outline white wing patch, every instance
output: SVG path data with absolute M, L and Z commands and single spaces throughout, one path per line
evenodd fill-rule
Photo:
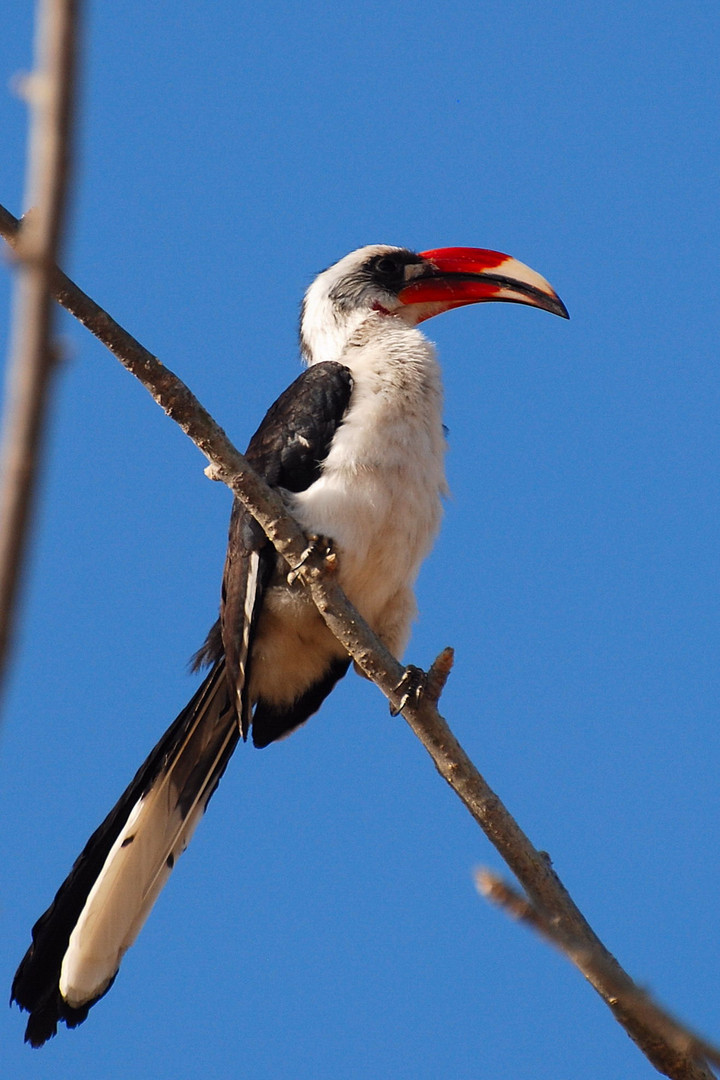
M 239 682 L 238 693 L 244 684 L 251 628 L 256 596 L 260 559 L 259 553 L 255 551 L 249 555 L 246 594 L 245 599 L 242 644 L 242 650 L 239 660 Z
M 255 605 L 260 564 L 260 553 L 253 550 L 248 557 L 245 597 L 243 615 L 242 636 L 237 666 L 237 683 L 235 688 L 237 716 L 241 729 L 246 731 L 249 723 L 252 702 L 248 701 L 246 691 L 247 687 L 246 673 L 250 642 L 250 636 Z

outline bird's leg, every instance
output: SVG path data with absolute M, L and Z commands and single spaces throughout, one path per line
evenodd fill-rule
M 313 559 L 322 560 L 328 568 L 334 569 L 337 562 L 337 555 L 333 547 L 333 541 L 327 537 L 315 534 L 307 534 L 308 545 L 302 554 L 296 566 L 292 567 L 287 576 L 287 584 L 292 585 L 308 562 Z
M 391 716 L 397 716 L 408 703 L 418 704 L 424 692 L 427 682 L 427 675 L 421 668 L 415 665 L 407 665 L 399 683 L 394 688 L 395 692 L 401 692 L 400 704 L 396 707 L 391 703 L 389 707 Z

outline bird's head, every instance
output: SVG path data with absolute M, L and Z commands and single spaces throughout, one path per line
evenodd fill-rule
M 416 253 L 404 248 L 372 244 L 352 252 L 320 274 L 307 290 L 302 306 L 300 332 L 303 357 L 308 364 L 324 360 L 338 360 L 353 331 L 373 312 L 400 319 L 410 327 L 450 309 L 484 301 L 505 301 L 535 306 L 567 318 L 567 310 L 548 282 L 531 268 L 509 256 L 492 250 L 469 248 L 445 248 Z

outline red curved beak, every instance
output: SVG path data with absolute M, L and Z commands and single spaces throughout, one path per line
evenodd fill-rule
M 403 305 L 417 307 L 417 323 L 452 308 L 485 301 L 499 301 L 520 303 L 538 307 L 565 318 L 569 318 L 567 310 L 555 291 L 545 279 L 529 267 L 508 255 L 493 250 L 456 247 L 430 250 L 420 253 L 426 264 L 421 267 L 419 275 L 399 292 L 399 299 Z

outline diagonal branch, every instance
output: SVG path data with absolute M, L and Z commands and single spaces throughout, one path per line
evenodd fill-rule
M 27 546 L 27 540 L 35 499 L 51 377 L 58 356 L 51 339 L 53 307 L 52 285 L 67 199 L 79 0 L 40 0 L 37 18 L 37 69 L 25 80 L 24 89 L 33 109 L 26 184 L 26 204 L 35 207 L 25 218 L 15 244 L 18 267 L 10 366 L 8 370 L 0 470 L 0 683 L 8 660 L 15 622 L 16 603 Z
M 617 986 L 626 987 L 629 1001 L 637 987 L 592 930 L 551 867 L 548 857 L 537 851 L 464 752 L 437 709 L 436 703 L 452 664 L 452 652 L 446 649 L 432 665 L 422 699 L 402 707 L 402 714 L 431 757 L 437 769 L 465 805 L 521 883 L 532 904 L 547 924 L 597 958 L 596 971 L 583 971 L 623 1027 L 657 1069 L 676 1080 L 713 1080 L 704 1059 L 707 1050 L 652 1002 L 637 1010 L 618 1003 Z M 222 431 L 185 385 L 57 268 L 53 279 L 56 298 L 88 328 L 141 382 L 168 414 L 181 426 L 210 462 L 209 474 L 224 481 L 257 519 L 277 549 L 303 579 L 326 623 L 360 668 L 373 680 L 395 708 L 401 705 L 399 685 L 406 669 L 385 648 L 345 597 L 332 570 L 320 556 L 306 558 L 307 540 L 296 522 L 288 515 L 279 497 L 256 476 Z M 0 206 L 0 233 L 13 245 L 20 223 Z
M 688 1054 L 697 1059 L 705 1058 L 716 1066 L 720 1066 L 720 1050 L 693 1033 L 668 1013 L 661 1014 L 659 1008 L 645 990 L 625 978 L 618 978 L 618 971 L 608 964 L 600 951 L 588 946 L 587 941 L 569 935 L 499 876 L 489 870 L 481 869 L 474 874 L 478 892 L 501 908 L 511 917 L 529 926 L 563 953 L 593 985 L 602 984 L 605 996 L 612 1001 L 612 1007 L 615 1014 L 631 1015 L 651 1027 L 662 1022 L 664 1039 L 679 1057 Z

